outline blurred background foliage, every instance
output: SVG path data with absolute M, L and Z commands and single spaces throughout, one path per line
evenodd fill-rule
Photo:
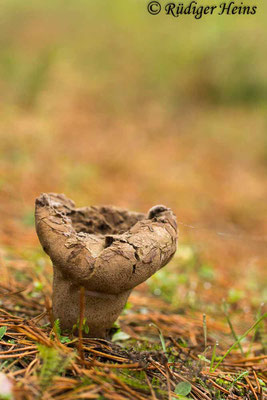
M 13 246 L 38 246 L 34 231 L 33 209 L 35 196 L 47 191 L 64 192 L 81 206 L 87 204 L 113 204 L 143 211 L 158 203 L 166 204 L 174 209 L 180 221 L 205 229 L 193 229 L 180 225 L 181 239 L 190 250 L 188 263 L 174 261 L 174 271 L 179 272 L 179 286 L 185 285 L 184 296 L 195 304 L 198 300 L 197 290 L 203 289 L 207 303 L 212 297 L 212 287 L 216 287 L 219 299 L 241 293 L 238 300 L 247 301 L 241 290 L 256 296 L 255 304 L 260 302 L 263 284 L 262 275 L 266 266 L 266 242 L 251 239 L 266 236 L 267 227 L 266 184 L 267 156 L 267 102 L 266 3 L 257 1 L 258 9 L 256 16 L 205 16 L 199 21 L 190 16 L 182 16 L 176 19 L 164 15 L 150 16 L 146 9 L 146 2 L 135 0 L 59 1 L 36 1 L 3 0 L 1 4 L 0 29 L 0 186 L 1 242 Z M 167 277 L 162 276 L 148 284 L 155 295 L 165 292 L 160 283 L 172 281 L 172 276 Z M 239 236 L 238 239 L 218 237 L 215 232 L 222 229 Z M 176 288 L 168 284 L 165 298 L 172 301 Z M 228 294 L 230 285 L 236 290 Z

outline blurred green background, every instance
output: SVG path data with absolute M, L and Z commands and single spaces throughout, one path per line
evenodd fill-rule
M 262 106 L 266 101 L 267 80 L 266 73 L 266 6 L 264 2 L 257 2 L 258 8 L 256 16 L 205 16 L 197 22 L 192 16 L 182 16 L 176 19 L 162 14 L 154 17 L 148 14 L 146 7 L 147 3 L 135 0 L 110 2 L 106 1 L 33 1 L 25 2 L 9 0 L 1 2 L 1 89 L 7 103 L 27 107 L 41 106 L 49 100 L 43 94 L 72 95 L 73 90 L 91 98 L 98 107 L 111 112 L 129 112 L 151 102 L 158 102 L 173 112 L 182 107 L 194 104 L 218 106 Z M 168 1 L 161 1 L 163 6 Z

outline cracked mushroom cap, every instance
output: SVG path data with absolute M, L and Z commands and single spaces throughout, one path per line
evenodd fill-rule
M 36 201 L 36 231 L 44 250 L 52 260 L 54 267 L 58 268 L 64 277 L 94 292 L 110 294 L 119 294 L 131 289 L 143 282 L 163 266 L 167 264 L 176 250 L 177 242 L 177 229 L 176 218 L 172 211 L 164 206 L 156 206 L 149 210 L 147 215 L 109 206 L 75 208 L 74 202 L 61 194 L 50 193 L 41 195 Z

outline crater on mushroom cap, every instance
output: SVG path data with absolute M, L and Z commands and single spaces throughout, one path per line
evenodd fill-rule
M 66 214 L 71 220 L 74 228 L 77 233 L 82 232 L 90 234 L 99 234 L 103 235 L 112 234 L 120 234 L 125 232 L 128 230 L 140 220 L 144 219 L 146 215 L 135 213 L 130 213 L 125 210 L 121 210 L 117 208 L 104 206 L 99 207 L 94 206 L 90 207 L 85 207 L 81 208 L 73 209 Z
M 127 210 L 111 206 L 96 206 L 75 208 L 75 203 L 64 196 L 66 195 L 51 193 L 41 195 L 36 201 L 36 203 L 42 206 L 48 207 L 58 216 L 70 218 L 72 226 L 76 233 L 83 233 L 104 235 L 113 234 L 120 234 L 125 232 L 138 222 L 145 218 L 145 213 L 130 212 Z

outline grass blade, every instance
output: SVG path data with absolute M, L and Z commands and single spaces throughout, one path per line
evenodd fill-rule
M 267 313 L 265 313 L 254 323 L 252 327 L 251 327 L 235 342 L 227 351 L 220 360 L 215 366 L 212 371 L 213 372 L 215 371 L 226 357 L 234 348 L 238 343 L 239 342 L 240 342 L 254 329 L 267 317 Z
M 244 356 L 245 358 L 245 354 L 242 347 L 238 337 L 235 331 L 231 321 L 230 318 L 227 308 L 226 304 L 227 303 L 223 302 L 223 310 L 227 320 L 229 326 L 234 339 L 237 343 L 243 357 Z

